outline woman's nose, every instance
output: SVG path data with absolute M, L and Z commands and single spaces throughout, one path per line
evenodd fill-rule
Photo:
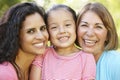
M 37 31 L 36 38 L 36 39 L 40 39 L 44 38 L 43 33 L 39 31 L 38 33 Z
M 93 36 L 94 34 L 94 29 L 92 28 L 88 28 L 88 31 L 87 29 L 86 33 L 88 36 Z

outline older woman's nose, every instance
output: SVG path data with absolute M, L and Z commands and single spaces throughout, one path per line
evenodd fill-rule
M 88 30 L 86 32 L 87 36 L 93 36 L 95 33 L 93 28 L 88 28 Z

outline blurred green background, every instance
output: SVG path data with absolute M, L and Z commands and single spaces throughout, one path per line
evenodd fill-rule
M 93 1 L 98 2 L 99 2 L 105 5 L 108 9 L 112 15 L 113 19 L 114 19 L 117 30 L 117 31 L 119 38 L 119 42 L 120 40 L 120 7 L 119 3 L 120 5 L 120 0 L 0 0 L 0 18 L 6 10 L 11 6 L 17 3 L 19 3 L 29 1 L 29 2 L 33 1 L 37 3 L 39 5 L 43 6 L 46 10 L 51 6 L 55 4 L 63 4 L 67 5 L 71 7 L 75 10 L 76 10 L 77 13 L 79 9 L 80 10 L 82 6 L 88 2 L 95 2 Z M 118 49 L 120 52 L 120 41 L 119 44 L 119 49 Z

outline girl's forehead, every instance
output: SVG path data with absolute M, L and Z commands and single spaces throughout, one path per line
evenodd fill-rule
M 64 16 L 62 15 L 68 16 L 72 16 L 72 13 L 69 11 L 65 9 L 60 9 L 62 8 L 54 10 L 53 10 L 49 12 L 48 17 L 50 16 Z M 61 18 L 62 18 L 63 17 L 61 17 Z
M 56 13 L 54 12 L 61 12 L 59 11 L 64 12 L 71 12 L 65 8 L 58 8 L 56 9 L 50 10 L 49 13 L 54 13 L 52 12 Z

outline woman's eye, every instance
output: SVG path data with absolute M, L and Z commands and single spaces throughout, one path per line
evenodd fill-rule
M 27 33 L 32 34 L 36 31 L 33 29 L 29 29 L 27 32 Z
M 45 31 L 46 30 L 46 26 L 42 26 L 40 29 L 41 31 Z
M 100 26 L 96 26 L 96 28 L 102 29 L 104 27 Z
M 53 29 L 57 28 L 56 25 L 55 27 L 51 27 L 51 29 Z

